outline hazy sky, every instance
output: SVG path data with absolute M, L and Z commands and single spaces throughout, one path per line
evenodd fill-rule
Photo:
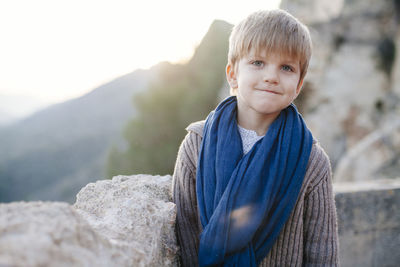
M 13 95 L 30 96 L 45 102 L 57 102 L 82 95 L 103 83 L 139 68 L 147 68 L 163 60 L 175 62 L 189 58 L 214 19 L 222 19 L 234 24 L 250 13 L 260 9 L 277 8 L 280 0 L 241 1 L 211 0 L 184 1 L 172 0 L 163 1 L 149 0 L 135 1 L 113 0 L 0 0 L 0 95 Z

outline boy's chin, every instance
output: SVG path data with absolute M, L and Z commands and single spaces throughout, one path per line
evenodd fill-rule
M 275 103 L 268 101 L 265 102 L 261 102 L 254 105 L 253 108 L 255 110 L 259 113 L 267 115 L 273 113 L 273 114 L 278 113 L 285 108 L 281 105 L 278 105 Z
M 258 107 L 253 107 L 253 109 L 258 115 L 263 116 L 276 116 L 280 113 L 282 109 L 278 107 L 271 106 L 265 107 L 267 106 L 262 106 Z

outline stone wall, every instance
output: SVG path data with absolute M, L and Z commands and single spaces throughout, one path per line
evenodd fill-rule
M 368 267 L 399 266 L 400 259 L 400 179 L 381 180 L 364 182 L 338 183 L 334 184 L 335 199 L 337 208 L 339 232 L 339 246 L 341 267 L 348 267 L 359 266 Z
M 111 179 L 88 184 L 80 191 L 74 205 L 58 202 L 17 202 L 6 204 L 0 204 L 0 266 L 138 266 L 178 266 L 178 250 L 174 229 L 175 225 L 176 207 L 170 200 L 171 176 L 133 175 L 135 176 L 118 176 Z M 342 267 L 364 266 L 396 266 L 400 260 L 400 179 L 396 179 L 346 183 L 334 183 L 334 190 L 338 216 L 340 260 Z
M 177 245 L 174 231 L 176 211 L 175 204 L 170 201 L 171 176 L 134 175 L 136 176 L 118 176 L 111 179 L 88 184 L 78 193 L 76 203 L 72 206 L 66 203 L 56 202 L 17 202 L 6 204 L 0 204 L 0 266 L 102 266 L 107 267 L 118 266 L 177 266 Z

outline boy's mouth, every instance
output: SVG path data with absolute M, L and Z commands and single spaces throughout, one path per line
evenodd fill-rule
M 279 96 L 280 93 L 276 91 L 268 89 L 260 89 L 256 88 L 256 90 L 265 92 L 273 94 L 278 94 Z

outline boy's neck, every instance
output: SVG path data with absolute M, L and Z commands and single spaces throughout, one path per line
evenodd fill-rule
M 246 112 L 245 114 L 238 109 L 237 118 L 238 125 L 243 128 L 250 130 L 252 130 L 256 132 L 258 136 L 262 136 L 265 135 L 273 121 L 277 118 L 280 113 L 263 115 L 257 114 L 258 113 Z

